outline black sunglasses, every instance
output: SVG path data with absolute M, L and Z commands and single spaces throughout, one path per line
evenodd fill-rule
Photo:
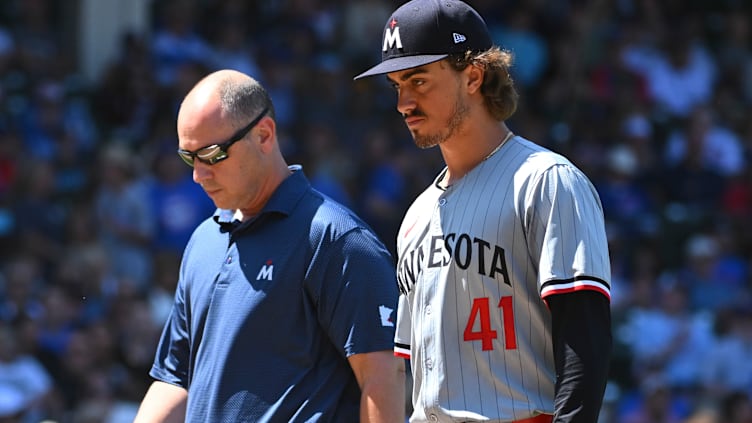
M 240 129 L 226 141 L 218 144 L 214 144 L 201 148 L 194 152 L 178 148 L 177 152 L 181 159 L 187 164 L 192 167 L 194 166 L 194 160 L 197 159 L 201 162 L 209 165 L 213 165 L 227 158 L 228 158 L 228 149 L 236 142 L 244 138 L 250 130 L 259 123 L 261 119 L 265 116 L 268 111 L 268 106 L 254 119 L 246 126 Z

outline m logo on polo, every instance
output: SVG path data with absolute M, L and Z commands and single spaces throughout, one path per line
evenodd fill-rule
M 389 23 L 389 27 L 385 29 L 384 41 L 382 50 L 385 52 L 389 49 L 395 46 L 399 49 L 403 48 L 400 36 L 399 30 L 396 19 L 392 18 L 392 19 Z
M 271 281 L 273 277 L 273 271 L 274 267 L 271 260 L 267 260 L 267 261 L 261 268 L 257 276 L 256 280 L 260 280 L 265 279 L 269 281 Z

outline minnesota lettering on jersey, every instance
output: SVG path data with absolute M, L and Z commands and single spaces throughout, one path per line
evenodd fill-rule
M 445 235 L 434 235 L 426 242 L 418 242 L 418 247 L 405 252 L 400 260 L 398 275 L 399 288 L 403 294 L 409 293 L 415 284 L 417 278 L 424 266 L 428 268 L 436 268 L 448 266 L 452 263 L 461 269 L 466 270 L 474 264 L 473 270 L 484 276 L 495 278 L 499 275 L 504 283 L 511 286 L 504 249 L 485 240 L 465 234 L 450 233 Z

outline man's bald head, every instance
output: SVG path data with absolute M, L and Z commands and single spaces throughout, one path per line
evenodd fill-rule
M 229 121 L 235 126 L 241 125 L 260 113 L 265 108 L 269 109 L 267 115 L 274 119 L 275 115 L 271 99 L 262 85 L 252 77 L 234 70 L 225 69 L 214 72 L 201 79 L 185 97 L 181 105 L 178 117 L 178 128 L 183 127 L 188 119 L 197 124 L 207 119 L 219 119 Z

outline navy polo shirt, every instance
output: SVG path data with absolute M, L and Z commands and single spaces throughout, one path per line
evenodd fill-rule
M 220 210 L 196 229 L 185 249 L 172 313 L 165 326 L 150 375 L 156 379 L 188 389 L 187 422 L 358 422 L 360 390 L 347 360 L 353 354 L 393 349 L 394 317 L 398 295 L 395 273 L 391 256 L 367 225 L 350 211 L 313 189 L 299 166 L 291 166 L 293 173 L 277 189 L 259 216 L 247 222 L 232 222 L 232 211 Z

